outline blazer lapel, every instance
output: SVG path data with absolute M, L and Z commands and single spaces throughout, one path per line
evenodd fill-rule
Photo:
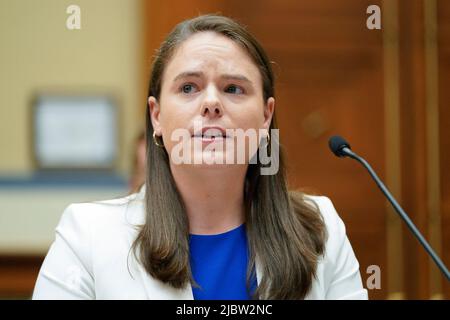
M 164 283 L 163 282 L 152 277 L 147 273 L 143 265 L 132 255 L 133 270 L 137 270 L 138 277 L 144 288 L 147 299 L 156 300 L 192 300 L 193 298 L 191 284 L 182 289 L 176 289 L 169 285 Z M 133 210 L 130 215 L 130 223 L 136 226 L 145 223 L 145 186 L 144 184 L 136 195 L 136 201 L 135 205 L 128 209 Z M 130 234 L 130 245 L 137 235 L 137 230 L 133 228 Z

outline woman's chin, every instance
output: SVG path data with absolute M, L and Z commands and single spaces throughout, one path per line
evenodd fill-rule
M 233 163 L 227 163 L 226 155 L 227 154 L 222 151 L 218 150 L 208 151 L 210 150 L 202 150 L 204 151 L 196 152 L 194 154 L 193 165 L 197 166 L 213 168 L 222 168 L 226 166 L 233 165 Z
M 197 169 L 227 169 L 240 166 L 246 166 L 246 163 L 237 163 L 234 158 L 232 154 L 227 156 L 227 153 L 220 151 L 203 151 L 193 152 L 191 159 L 184 159 L 184 161 L 179 161 L 172 164 L 181 165 L 185 167 L 191 167 Z

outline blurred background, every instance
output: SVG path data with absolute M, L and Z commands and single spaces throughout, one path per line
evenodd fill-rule
M 327 146 L 328 137 L 339 133 L 349 140 L 354 150 L 369 161 L 446 264 L 450 264 L 450 92 L 447 88 L 450 81 L 450 0 L 326 0 L 192 1 L 120 0 L 0 0 L 0 299 L 30 299 L 40 266 L 54 238 L 54 230 L 65 207 L 70 203 L 115 198 L 131 193 L 143 183 L 145 150 L 144 123 L 148 79 L 153 52 L 173 26 L 182 20 L 206 13 L 221 13 L 242 22 L 260 41 L 275 64 L 277 108 L 281 142 L 286 150 L 290 186 L 330 197 L 346 225 L 348 234 L 360 263 L 363 282 L 371 282 L 372 266 L 380 267 L 380 286 L 368 291 L 371 299 L 450 299 L 450 287 L 420 246 L 389 206 L 365 170 L 352 160 L 334 158 Z M 381 29 L 367 29 L 366 22 L 370 15 L 366 11 L 371 4 L 381 8 Z M 74 11 L 66 11 L 72 4 L 79 7 L 80 29 L 69 29 L 67 23 Z

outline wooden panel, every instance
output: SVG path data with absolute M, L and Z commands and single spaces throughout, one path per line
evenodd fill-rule
M 438 39 L 439 57 L 438 61 L 439 65 L 439 114 L 440 146 L 439 150 L 440 154 L 440 169 L 441 177 L 440 181 L 441 189 L 441 206 L 442 248 L 443 260 L 447 267 L 450 267 L 450 171 L 449 167 L 450 161 L 450 92 L 449 88 L 450 80 L 450 2 L 446 0 L 440 0 L 438 3 Z M 445 298 L 450 300 L 450 283 L 444 279 L 442 280 Z
M 42 256 L 32 256 L 0 255 L 0 299 L 27 299 L 31 298 L 35 283 L 41 266 L 44 259 Z
M 402 36 L 400 43 L 402 130 L 402 170 L 403 206 L 419 229 L 439 253 L 441 246 L 445 263 L 449 265 L 449 204 L 450 195 L 448 182 L 449 178 L 447 167 L 449 160 L 449 139 L 450 133 L 448 128 L 450 115 L 448 111 L 449 97 L 447 86 L 450 74 L 448 49 L 450 36 L 448 20 L 450 9 L 448 2 L 437 1 L 437 8 L 428 1 L 400 1 L 400 32 Z M 444 286 L 444 293 L 449 294 L 448 284 L 442 277 L 422 247 L 406 228 L 404 233 L 405 283 L 406 298 L 426 299 L 441 292 L 440 280 Z M 437 45 L 433 34 L 436 22 L 437 23 Z M 436 198 L 435 192 L 440 192 L 440 202 Z M 429 19 L 437 15 L 437 22 Z M 435 117 L 435 101 L 438 111 Z M 437 49 L 437 56 L 434 56 L 435 45 Z M 438 128 L 435 135 L 434 128 L 437 124 Z M 439 92 L 436 98 L 435 92 Z M 433 139 L 439 139 L 438 143 Z

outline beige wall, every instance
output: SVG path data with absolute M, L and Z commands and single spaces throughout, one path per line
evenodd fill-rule
M 75 93 L 112 93 L 119 99 L 120 129 L 120 155 L 117 168 L 118 173 L 126 177 L 130 168 L 132 151 L 135 137 L 143 124 L 142 111 L 145 105 L 146 85 L 142 70 L 144 55 L 142 41 L 141 0 L 0 0 L 0 177 L 11 176 L 25 176 L 33 172 L 31 152 L 30 102 L 34 94 L 44 91 L 53 91 Z M 127 193 L 121 186 L 82 187 L 61 188 L 57 186 L 42 188 L 1 186 L 0 191 L 0 253 L 45 254 L 54 237 L 54 229 L 65 207 L 71 203 L 113 198 Z M 81 30 L 67 30 L 66 25 L 66 7 L 75 3 L 81 7 Z
M 130 156 L 133 140 L 143 122 L 140 113 L 145 103 L 145 90 L 146 84 L 142 83 L 142 75 L 143 47 L 141 43 L 141 0 L 38 0 L 0 0 L 0 151 L 0 175 L 24 175 L 32 172 L 30 131 L 29 120 L 30 101 L 33 95 L 40 91 L 55 90 L 73 92 L 113 92 L 120 102 L 121 129 L 120 146 L 120 157 L 118 163 L 118 172 L 125 174 L 130 165 Z M 81 9 L 81 30 L 67 30 L 66 25 L 67 14 L 65 9 L 72 4 L 78 4 Z

